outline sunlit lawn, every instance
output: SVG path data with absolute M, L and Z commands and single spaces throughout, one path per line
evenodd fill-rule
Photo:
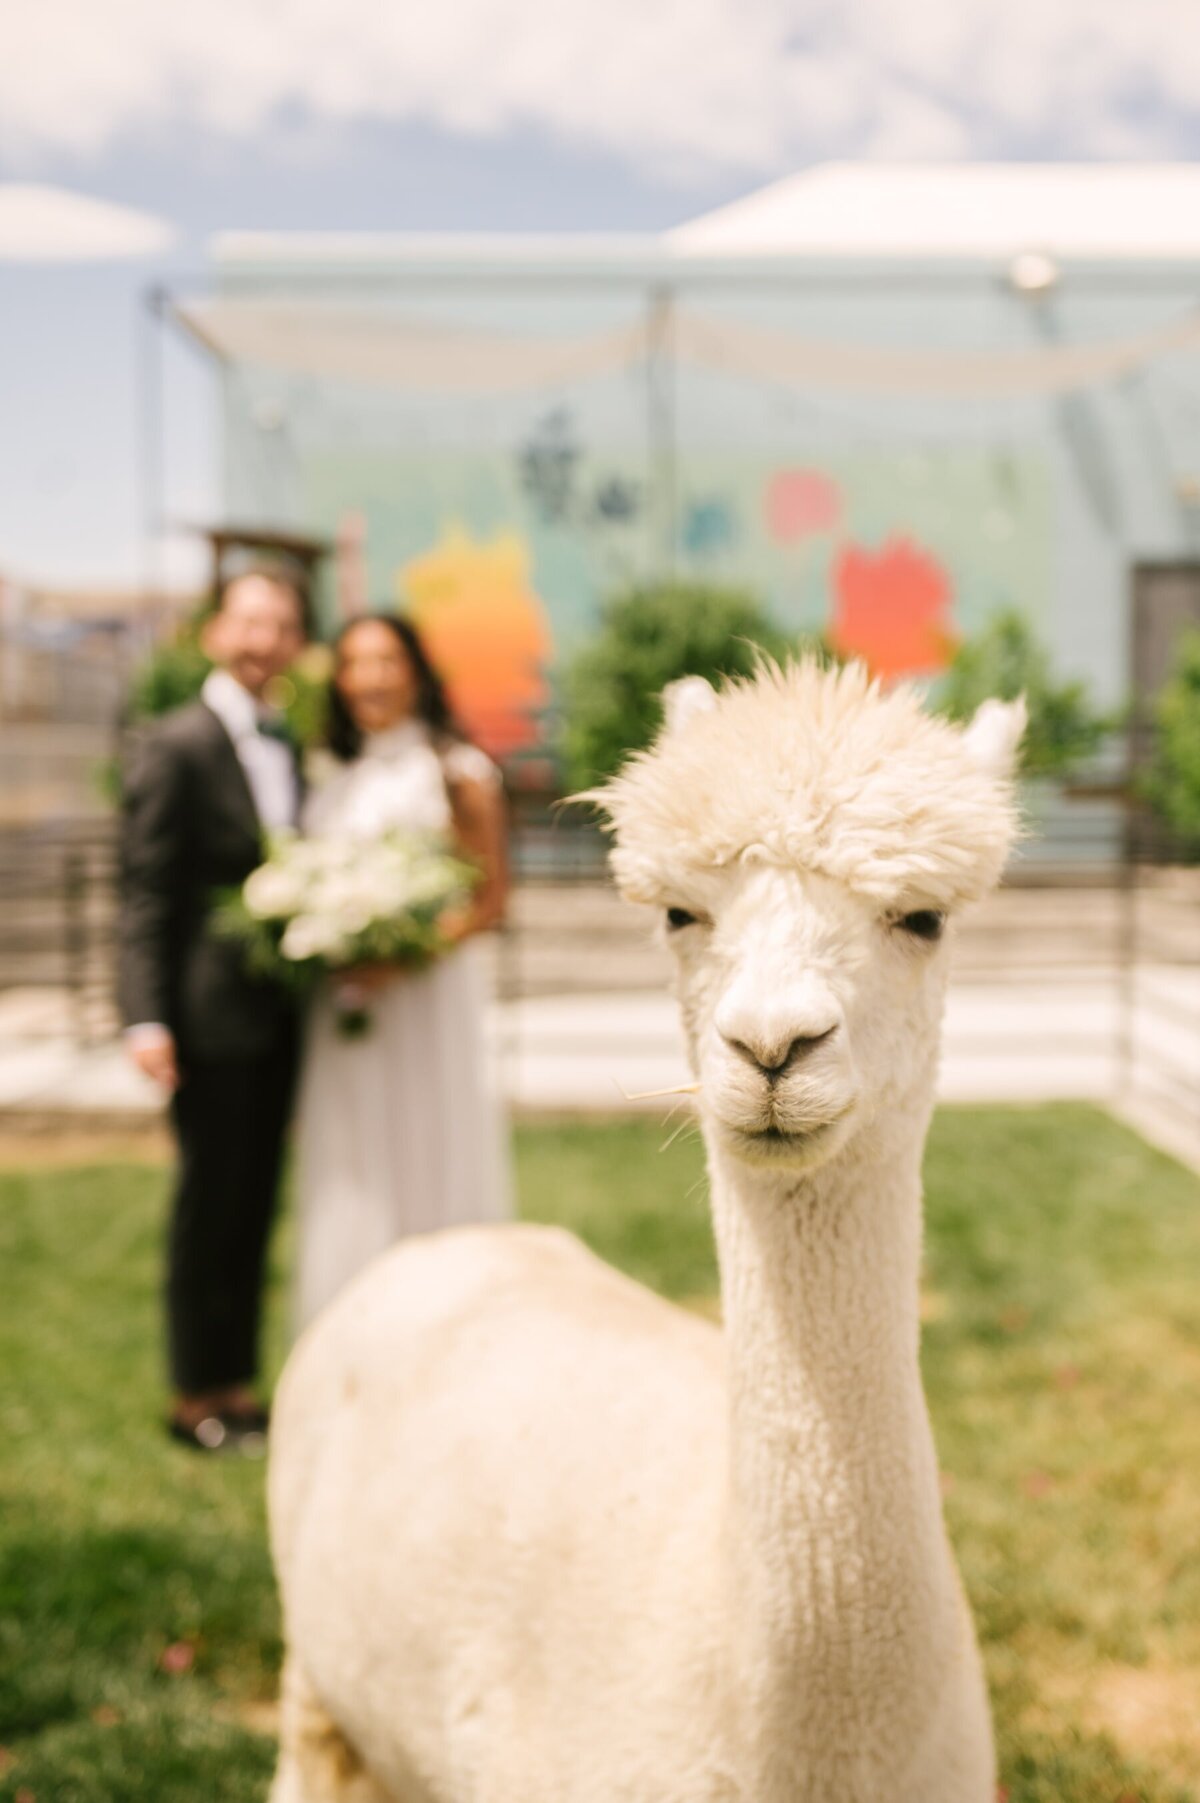
M 1082 1107 L 948 1111 L 938 1117 L 928 1159 L 929 1239 L 925 1364 L 944 1468 L 949 1520 L 986 1645 L 1010 1803 L 1185 1803 L 1200 1791 L 1200 1184 L 1105 1117 Z M 168 1444 L 158 1427 L 158 1250 L 164 1172 L 153 1164 L 53 1165 L 0 1172 L 0 1798 L 37 1803 L 220 1803 L 263 1798 L 273 1759 L 271 1706 L 279 1647 L 260 1496 L 261 1466 L 200 1459 Z M 661 1128 L 635 1123 L 524 1128 L 517 1144 L 524 1212 L 572 1225 L 613 1261 L 683 1301 L 710 1300 L 714 1281 L 698 1146 L 689 1135 L 660 1154 Z

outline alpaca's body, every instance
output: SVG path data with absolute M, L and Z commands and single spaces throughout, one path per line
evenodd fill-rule
M 707 1146 L 725 1321 L 723 1334 L 614 1274 L 560 1232 L 530 1229 L 470 1229 L 399 1248 L 368 1272 L 300 1342 L 281 1387 L 272 1428 L 271 1517 L 289 1653 L 276 1803 L 988 1803 L 996 1786 L 987 1703 L 972 1631 L 942 1524 L 937 1467 L 918 1369 L 920 1158 L 932 1100 L 946 966 L 928 937 L 930 913 L 985 887 L 1003 855 L 1008 819 L 1002 778 L 974 776 L 963 736 L 843 680 L 797 673 L 796 691 L 830 714 L 812 758 L 842 780 L 844 829 L 819 788 L 781 797 L 785 822 L 809 809 L 813 868 L 780 842 L 764 806 L 752 851 L 710 843 L 689 863 L 673 818 L 679 772 L 696 780 L 700 821 L 730 821 L 703 786 L 704 729 L 678 727 L 615 794 L 619 876 L 628 891 L 669 907 L 679 949 L 681 1000 Z M 772 677 L 718 709 L 708 786 L 736 782 L 739 715 L 773 703 Z M 836 708 L 863 722 L 837 767 Z M 775 741 L 769 769 L 797 769 Z
M 334 1425 L 315 1474 L 299 1447 L 300 1470 L 277 1461 L 271 1477 L 292 1644 L 303 1647 L 313 1688 L 398 1803 L 551 1803 L 738 1796 L 718 1775 L 729 1726 L 716 1719 L 727 1655 L 712 1536 L 719 1503 L 711 1459 L 724 1437 L 720 1333 L 620 1278 L 560 1232 L 520 1228 L 449 1233 L 389 1254 L 338 1304 L 297 1358 L 277 1405 L 278 1428 L 286 1437 L 293 1407 L 307 1426 Z M 629 1405 L 597 1433 L 614 1383 Z M 383 1447 L 358 1422 L 394 1422 L 394 1437 Z M 662 1510 L 664 1531 L 648 1543 L 638 1528 Z M 693 1631 L 680 1649 L 675 1624 L 685 1607 Z M 399 1508 L 390 1474 L 400 1470 L 408 1489 Z M 409 1677 L 397 1687 L 383 1677 L 399 1663 Z M 507 1423 L 501 1440 L 488 1435 L 498 1417 Z M 432 1319 L 429 1297 L 447 1298 Z
M 713 1327 L 620 1278 L 562 1234 L 531 1228 L 463 1230 L 393 1252 L 344 1298 L 297 1356 L 277 1405 L 277 1431 L 297 1456 L 274 1463 L 271 1490 L 281 1568 L 287 1573 L 288 1630 L 315 1692 L 393 1803 L 791 1803 L 837 1797 L 841 1803 L 991 1803 L 992 1781 L 982 1688 L 944 1545 L 936 1545 L 929 1595 L 954 1611 L 961 1667 L 955 1682 L 911 1657 L 888 1595 L 905 1545 L 892 1521 L 874 1599 L 853 1521 L 840 1520 L 841 1544 L 819 1577 L 837 1614 L 867 1604 L 857 1634 L 835 1649 L 864 1662 L 855 1709 L 836 1722 L 828 1656 L 773 1701 L 770 1661 L 738 1646 L 729 1578 L 739 1524 L 725 1493 L 727 1416 L 722 1335 Z M 762 1687 L 761 1709 L 804 1716 L 806 1675 L 816 1730 L 809 1759 L 770 1768 L 779 1740 L 740 1721 L 735 1699 Z M 971 1706 L 972 1746 L 933 1719 L 939 1699 Z M 782 1613 L 793 1599 L 778 1563 L 763 1574 Z M 928 1713 L 924 1733 L 909 1728 L 913 1679 Z M 859 1475 L 890 1484 L 887 1454 Z M 837 1513 L 840 1472 L 825 1471 Z M 782 1460 L 803 1477 L 803 1448 Z M 614 1416 L 608 1401 L 617 1388 L 627 1405 Z M 323 1793 L 300 1791 L 304 1803 L 328 1803 Z M 373 1424 L 395 1424 L 382 1444 Z

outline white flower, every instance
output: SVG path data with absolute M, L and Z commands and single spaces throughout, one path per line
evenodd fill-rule
M 284 933 L 280 946 L 281 954 L 290 961 L 299 962 L 314 958 L 332 961 L 344 956 L 348 950 L 347 935 L 339 922 L 327 916 L 312 914 L 300 914 L 290 921 Z
M 360 931 L 370 924 L 376 913 L 369 896 L 364 894 L 362 884 L 353 870 L 341 869 L 323 873 L 313 886 L 310 896 L 310 911 L 328 917 L 338 919 L 349 931 Z
M 282 957 L 292 963 L 316 961 L 332 967 L 348 964 L 380 944 L 379 933 L 399 950 L 409 943 L 423 943 L 428 915 L 463 892 L 462 868 L 446 854 L 444 842 L 429 836 L 395 832 L 382 837 L 293 840 L 274 844 L 270 861 L 244 887 L 245 906 L 259 918 L 287 923 L 279 946 Z
M 313 838 L 300 841 L 293 846 L 289 854 L 289 862 L 299 871 L 313 876 L 341 866 L 345 861 L 345 850 L 338 840 Z
M 406 902 L 411 907 L 443 900 L 448 901 L 459 892 L 461 885 L 458 873 L 443 860 L 431 860 L 427 865 L 414 871 L 408 882 Z
M 413 880 L 408 868 L 382 865 L 378 869 L 361 871 L 354 886 L 356 895 L 368 912 L 369 919 L 385 919 L 406 911 L 413 905 Z
M 360 897 L 349 895 L 342 897 L 330 910 L 329 917 L 331 922 L 345 938 L 364 933 L 378 917 L 375 911 Z
M 243 899 L 250 914 L 259 919 L 286 919 L 298 912 L 304 905 L 306 886 L 302 874 L 283 862 L 269 862 L 254 871 L 246 881 L 243 888 Z

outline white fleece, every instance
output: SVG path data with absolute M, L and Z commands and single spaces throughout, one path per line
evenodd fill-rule
M 1014 827 L 1008 773 L 1020 712 L 989 709 L 981 739 L 923 716 L 912 697 L 802 665 L 705 698 L 692 689 L 659 740 L 603 796 L 616 826 L 615 870 L 630 893 L 676 911 L 670 935 L 709 1165 L 725 1324 L 722 1332 L 614 1273 L 561 1231 L 530 1227 L 465 1229 L 402 1245 L 366 1272 L 299 1342 L 278 1391 L 272 1435 L 269 1511 L 289 1649 L 277 1803 L 993 1803 L 995 1772 L 987 1701 L 971 1624 L 943 1527 L 936 1460 L 918 1369 L 920 1160 L 933 1097 L 947 952 L 926 915 L 981 893 L 997 876 Z

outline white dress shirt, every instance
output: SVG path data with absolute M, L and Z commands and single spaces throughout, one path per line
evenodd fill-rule
M 272 711 L 261 704 L 225 670 L 213 670 L 202 687 L 201 698 L 226 728 L 247 778 L 260 822 L 267 833 L 296 826 L 299 798 L 295 761 L 287 745 L 258 731 L 260 720 L 275 717 Z

